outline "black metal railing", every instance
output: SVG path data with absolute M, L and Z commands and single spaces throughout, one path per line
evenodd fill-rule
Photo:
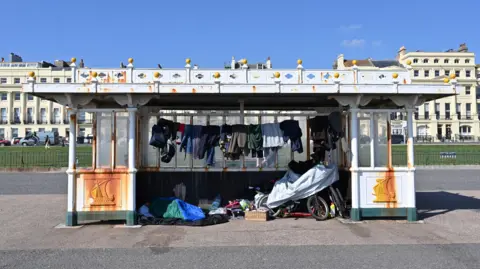
M 23 150 L 4 150 L 0 151 L 0 168 L 63 168 L 68 167 L 68 150 L 58 150 L 53 147 L 49 149 L 36 150 L 34 151 L 29 147 Z M 81 168 L 82 167 L 92 167 L 92 153 L 88 151 L 84 152 L 76 152 L 76 166 Z
M 414 157 L 414 166 L 423 166 L 446 165 L 480 165 L 480 152 L 459 152 L 454 150 L 450 151 L 444 150 L 446 151 L 419 152 L 415 152 Z M 393 151 L 392 154 L 392 164 L 395 166 L 407 166 L 407 151 Z
M 53 147 L 47 150 L 39 147 L 35 149 L 29 148 L 22 149 L 0 150 L 0 168 L 64 168 L 68 167 L 68 150 L 60 150 Z M 468 152 L 456 151 L 455 149 L 449 150 L 440 149 L 437 151 L 415 151 L 414 162 L 415 166 L 453 165 L 480 165 L 480 152 Z M 92 166 L 92 151 L 79 151 L 83 147 L 78 147 L 76 155 L 76 166 L 80 168 L 87 168 Z M 392 162 L 393 166 L 407 166 L 407 154 L 406 150 L 393 150 L 392 155 Z

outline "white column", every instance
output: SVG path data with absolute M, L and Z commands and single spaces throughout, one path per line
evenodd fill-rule
M 413 109 L 407 109 L 407 130 L 408 134 L 407 147 L 407 166 L 409 170 L 408 191 L 408 195 L 407 208 L 416 208 L 416 194 L 415 183 L 414 160 L 414 150 L 413 127 Z
M 375 167 L 375 149 L 376 141 L 375 141 L 377 136 L 375 133 L 375 118 L 374 120 L 375 113 L 371 112 L 370 113 L 370 143 L 371 141 L 370 148 L 370 167 L 373 168 Z
M 359 108 L 350 108 L 351 116 L 351 154 L 352 152 L 351 169 L 352 173 L 351 178 L 351 197 L 352 203 L 351 220 L 360 220 L 359 182 L 358 169 L 358 140 L 357 142 L 359 130 L 358 125 L 358 116 Z
M 72 226 L 77 225 L 77 221 L 75 204 L 76 196 L 76 142 L 76 110 L 71 110 L 70 115 L 70 122 L 69 145 L 69 157 L 67 173 L 68 177 L 67 194 L 67 217 L 66 226 Z
M 129 211 L 129 215 L 127 217 L 127 225 L 134 225 L 136 222 L 135 214 L 136 206 L 136 171 L 136 159 L 135 161 L 136 153 L 136 149 L 135 145 L 136 137 L 136 114 L 137 108 L 128 108 L 129 118 L 129 125 L 128 129 L 129 133 L 128 140 L 128 171 L 129 175 L 128 202 L 127 210 Z

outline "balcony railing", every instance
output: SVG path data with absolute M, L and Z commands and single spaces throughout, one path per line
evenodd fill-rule
M 8 120 L 4 119 L 0 119 L 0 124 L 8 124 Z
M 53 120 L 52 119 L 51 124 L 62 124 L 62 121 L 60 120 Z
M 92 124 L 93 122 L 93 120 L 91 119 L 79 119 L 77 120 L 78 124 Z
M 38 124 L 48 124 L 48 120 L 40 120 L 39 119 Z

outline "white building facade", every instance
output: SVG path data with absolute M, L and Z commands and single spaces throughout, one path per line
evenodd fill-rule
M 480 125 L 479 108 L 480 100 L 477 96 L 478 74 L 475 63 L 475 54 L 468 51 L 466 44 L 461 44 L 459 49 L 442 52 L 426 52 L 422 51 L 408 52 L 405 47 L 400 48 L 395 60 L 377 61 L 370 59 L 357 61 L 358 68 L 365 70 L 377 70 L 381 69 L 400 70 L 408 67 L 412 84 L 433 84 L 442 85 L 448 80 L 455 79 L 464 89 L 460 94 L 431 101 L 417 107 L 415 112 L 413 132 L 417 142 L 434 142 L 447 141 L 462 142 L 466 141 L 473 142 L 480 142 Z M 392 121 L 392 134 L 405 134 L 406 119 L 404 115 L 398 114 L 393 116 L 396 121 Z M 334 65 L 339 70 L 347 70 L 351 68 L 351 61 L 345 59 L 341 54 Z
M 60 136 L 68 137 L 69 131 L 69 120 L 67 109 L 62 105 L 27 94 L 22 92 L 22 84 L 27 82 L 27 73 L 35 71 L 37 83 L 70 83 L 72 80 L 72 74 L 71 69 L 68 64 L 62 61 L 57 61 L 53 64 L 42 62 L 25 62 L 17 55 L 11 53 L 9 61 L 2 58 L 0 65 L 0 138 L 11 139 L 15 137 L 25 137 L 29 132 L 57 131 Z M 79 135 L 88 136 L 91 132 L 91 117 L 87 114 L 78 115 L 79 123 L 77 131 Z

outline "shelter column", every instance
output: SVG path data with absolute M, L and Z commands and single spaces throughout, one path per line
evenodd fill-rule
M 359 186 L 358 163 L 358 131 L 359 133 L 358 124 L 358 114 L 359 110 L 357 107 L 353 107 L 350 109 L 351 115 L 351 151 L 352 155 L 351 164 L 351 194 L 352 206 L 350 215 L 352 220 L 360 221 L 359 191 Z
M 136 114 L 137 108 L 128 108 L 129 117 L 128 136 L 128 172 L 129 176 L 128 185 L 128 192 L 127 221 L 127 225 L 136 225 L 136 171 L 136 159 L 135 161 L 136 153 L 135 143 L 136 139 Z
M 67 211 L 66 226 L 74 226 L 78 224 L 77 220 L 76 203 L 75 205 L 76 197 L 76 116 L 77 110 L 71 110 L 70 115 L 70 121 L 69 144 L 69 153 L 67 175 L 68 175 L 67 196 Z
M 408 174 L 408 188 L 407 213 L 407 217 L 408 221 L 417 221 L 416 200 L 415 179 L 414 156 L 414 150 L 413 127 L 413 118 L 414 108 L 407 108 L 407 129 L 408 133 L 407 148 L 407 154 L 408 162 L 407 160 Z

